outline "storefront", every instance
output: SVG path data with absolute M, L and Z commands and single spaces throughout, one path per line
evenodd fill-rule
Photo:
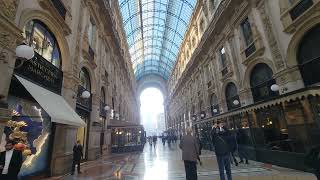
M 55 38 L 45 24 L 37 20 L 31 20 L 25 27 L 24 35 L 26 40 L 25 43 L 34 48 L 34 57 L 28 61 L 24 61 L 17 59 L 9 90 L 8 103 L 12 118 L 6 125 L 1 141 L 0 148 L 2 151 L 7 140 L 11 139 L 19 143 L 24 155 L 24 161 L 19 176 L 22 177 L 27 177 L 42 174 L 48 174 L 50 171 L 50 165 L 52 154 L 53 145 L 55 141 L 54 137 L 56 124 L 76 126 L 87 126 L 65 100 L 61 95 L 63 76 L 61 69 L 61 61 L 59 47 Z
M 143 126 L 139 125 L 135 125 L 123 122 L 111 122 L 112 125 L 108 126 L 108 129 L 111 129 L 111 137 L 112 153 L 120 153 L 138 151 L 142 151 L 146 140 L 145 133 Z M 117 120 L 112 120 L 115 121 Z
M 92 108 L 91 84 L 91 82 L 90 77 L 88 71 L 84 68 L 82 68 L 79 74 L 80 81 L 80 85 L 78 87 L 77 99 L 76 104 L 76 111 L 77 113 L 86 124 L 90 124 L 90 115 Z M 86 126 L 88 127 L 79 127 L 77 131 L 77 141 L 81 141 L 80 142 L 83 147 L 83 151 L 85 161 L 86 160 L 88 159 L 88 150 L 89 134 L 88 134 L 90 126 Z
M 271 98 L 254 104 L 239 108 L 233 110 L 210 118 L 202 121 L 195 124 L 199 132 L 199 137 L 206 137 L 206 134 L 211 133 L 206 128 L 213 125 L 214 122 L 221 121 L 235 134 L 240 131 L 243 134 L 240 146 L 244 148 L 249 152 L 250 158 L 259 161 L 297 169 L 306 170 L 304 164 L 295 162 L 304 162 L 304 155 L 311 147 L 320 144 L 320 87 L 309 87 Z M 203 144 L 210 144 L 209 139 L 202 138 Z M 209 149 L 206 145 L 204 148 Z

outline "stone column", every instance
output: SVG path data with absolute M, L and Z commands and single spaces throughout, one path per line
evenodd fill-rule
M 89 127 L 89 132 L 88 130 L 89 135 L 88 140 L 88 160 L 94 160 L 100 157 L 101 153 L 100 152 L 100 140 L 101 126 L 95 126 L 94 123 L 99 121 L 99 116 L 100 100 L 99 96 L 95 95 L 97 94 L 92 94 L 92 110 L 90 114 L 90 124 L 87 124 L 87 127 Z
M 7 120 L 11 118 L 7 103 L 7 98 L 10 84 L 15 62 L 15 49 L 17 45 L 22 42 L 21 30 L 15 25 L 14 21 L 16 14 L 17 8 L 20 0 L 0 0 L 0 70 L 1 74 L 0 79 L 0 139 L 2 138 L 3 130 L 4 125 L 6 124 Z

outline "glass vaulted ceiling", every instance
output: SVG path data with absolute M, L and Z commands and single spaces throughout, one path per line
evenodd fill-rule
M 158 74 L 167 80 L 175 64 L 176 58 L 190 19 L 197 0 L 119 0 L 119 4 L 123 20 L 123 23 L 126 34 L 136 79 L 138 80 L 145 75 L 152 74 Z

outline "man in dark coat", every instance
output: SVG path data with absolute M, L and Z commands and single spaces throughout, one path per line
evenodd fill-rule
M 238 163 L 244 163 L 243 159 L 244 161 L 245 159 L 245 163 L 248 164 L 249 164 L 248 158 L 248 154 L 244 146 L 245 144 L 246 146 L 247 140 L 248 138 L 246 133 L 245 133 L 244 129 L 243 129 L 239 126 L 238 125 L 237 135 L 238 151 L 240 159 L 240 162 Z
M 199 147 L 198 140 L 193 136 L 192 135 L 192 130 L 190 129 L 187 130 L 187 135 L 184 135 L 181 140 L 179 146 L 182 151 L 182 160 L 184 161 L 186 177 L 186 180 L 197 180 L 197 161 L 199 157 Z
M 226 170 L 226 172 L 228 180 L 232 180 L 231 170 L 230 159 L 230 155 L 231 151 L 229 143 L 232 138 L 230 131 L 223 125 L 223 122 L 219 122 L 219 121 L 218 120 L 217 125 L 213 126 L 211 134 L 212 138 L 212 143 L 214 147 L 219 169 L 220 176 L 220 180 L 225 180 L 224 170 Z
M 13 149 L 15 143 L 13 141 L 9 140 L 5 145 L 6 151 L 0 153 L 0 179 L 3 180 L 17 180 L 17 177 L 20 170 L 23 162 L 22 153 L 21 151 L 15 150 Z
M 81 174 L 80 167 L 81 158 L 83 157 L 83 149 L 82 145 L 81 145 L 79 140 L 78 139 L 77 144 L 74 145 L 73 150 L 73 157 L 72 170 L 71 175 L 73 175 L 75 170 L 75 166 L 77 163 L 77 168 L 78 174 Z

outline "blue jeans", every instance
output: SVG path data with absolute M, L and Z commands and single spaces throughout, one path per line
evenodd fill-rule
M 232 180 L 231 170 L 230 159 L 230 154 L 226 154 L 228 155 L 221 155 L 223 156 L 218 155 L 216 156 L 217 158 L 219 169 L 220 176 L 220 180 L 225 180 L 224 170 L 226 170 L 227 178 L 228 180 Z

